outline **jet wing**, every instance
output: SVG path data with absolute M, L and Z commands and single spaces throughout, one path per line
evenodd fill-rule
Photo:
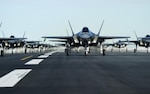
M 131 38 L 128 36 L 123 37 L 121 36 L 99 36 L 98 39 L 112 39 L 125 38 Z
M 137 44 L 140 42 L 136 40 L 131 40 L 133 41 L 129 41 L 129 42 Z
M 38 43 L 42 41 L 40 41 L 24 41 L 27 43 Z
M 62 40 L 58 39 L 60 40 L 50 40 L 48 41 L 57 42 L 67 42 L 66 38 L 64 41 L 64 39 Z
M 143 38 L 140 39 L 146 40 L 150 40 L 150 37 L 145 37 Z
M 41 38 L 47 38 L 60 39 L 73 39 L 73 37 L 71 36 L 45 36 Z
M 0 41 L 4 41 L 13 40 L 23 40 L 28 38 L 0 38 Z
M 52 40 L 53 42 L 66 42 L 69 41 L 69 42 L 73 42 L 73 37 L 72 36 L 50 36 L 50 37 L 41 37 L 44 38 L 44 42 L 47 38 L 49 38 L 49 39 L 57 39 L 57 40 Z M 59 40 L 58 39 L 59 39 Z M 50 41 L 51 41 L 51 40 Z
M 58 43 L 54 45 L 61 46 L 65 46 L 67 45 L 62 43 Z

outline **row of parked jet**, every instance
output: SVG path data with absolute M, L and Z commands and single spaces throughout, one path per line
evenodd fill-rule
M 112 50 L 111 51 L 113 50 L 113 47 L 118 48 L 119 48 L 119 52 L 121 48 L 127 48 L 127 45 L 131 44 L 129 43 L 134 43 L 136 45 L 136 49 L 135 47 L 134 52 L 138 51 L 137 50 L 137 46 L 145 47 L 146 49 L 147 47 L 147 52 L 148 54 L 148 49 L 150 45 L 149 46 L 150 40 L 150 35 L 146 35 L 145 37 L 137 37 L 137 35 L 135 31 L 134 32 L 137 40 L 129 40 L 127 39 L 123 41 L 124 40 L 120 40 L 116 42 L 110 43 L 106 43 L 102 45 L 106 48 L 110 46 L 112 46 Z M 126 50 L 127 52 L 127 49 Z
M 67 56 L 68 55 L 72 54 L 71 53 L 71 49 L 76 47 L 77 49 L 81 46 L 83 46 L 85 48 L 84 55 L 86 56 L 90 51 L 90 47 L 93 46 L 97 46 L 95 47 L 99 46 L 100 47 L 100 51 L 104 56 L 105 54 L 105 52 L 104 45 L 117 47 L 120 48 L 125 47 L 128 45 L 124 42 L 131 42 L 135 43 L 136 47 L 134 51 L 135 52 L 137 51 L 137 47 L 138 45 L 141 46 L 148 48 L 150 45 L 149 46 L 150 40 L 150 36 L 148 35 L 145 36 L 147 37 L 140 37 L 142 38 L 137 37 L 137 36 L 136 34 L 137 40 L 132 40 L 134 41 L 130 40 L 130 41 L 127 39 L 131 37 L 127 36 L 101 36 L 100 33 L 104 23 L 104 20 L 103 20 L 99 30 L 97 34 L 96 34 L 91 31 L 90 31 L 88 27 L 83 27 L 81 31 L 75 34 L 72 27 L 70 23 L 70 21 L 68 21 L 72 34 L 72 36 L 44 36 L 41 38 L 50 39 L 54 39 L 50 41 L 58 42 L 62 42 L 58 45 L 62 45 L 66 47 L 65 51 Z M 126 41 L 119 41 L 113 44 L 103 44 L 105 40 L 112 39 L 121 39 L 123 38 L 128 40 Z M 55 39 L 57 40 L 54 40 Z
M 10 49 L 11 48 L 12 49 L 21 47 L 30 48 L 35 48 L 44 47 L 51 46 L 43 43 L 40 42 L 42 41 L 26 41 L 27 38 L 24 37 L 26 32 L 24 32 L 23 37 L 16 38 L 14 35 L 12 35 L 9 37 L 5 37 L 5 36 L 2 38 L 0 38 L 0 54 L 2 57 L 4 53 L 4 49 Z M 0 25 L 1 28 L 2 24 L 2 22 Z M 2 31 L 3 35 L 4 35 L 4 34 Z
M 71 36 L 67 35 L 69 36 L 43 36 L 44 40 L 48 39 L 52 39 L 54 40 L 50 40 L 56 42 L 61 42 L 60 46 L 61 45 L 62 45 L 66 47 L 65 52 L 67 56 L 71 54 L 71 49 L 73 48 L 77 48 L 81 47 L 81 46 L 85 48 L 84 53 L 85 57 L 90 51 L 90 48 L 91 46 L 100 47 L 100 52 L 104 55 L 105 55 L 105 51 L 104 46 L 106 44 L 103 44 L 105 40 L 112 39 L 123 39 L 121 38 L 127 39 L 131 37 L 127 36 L 101 36 L 100 33 L 102 29 L 104 22 L 104 20 L 103 20 L 99 30 L 97 34 L 93 33 L 94 32 L 90 31 L 88 27 L 83 27 L 81 31 L 75 34 L 72 27 L 70 23 L 70 21 L 68 21 L 72 34 Z M 0 38 L 0 42 L 2 45 L 2 47 L 7 47 L 8 44 L 9 46 L 10 47 L 15 48 L 13 47 L 18 47 L 22 46 L 26 44 L 35 43 L 33 40 L 33 42 L 31 41 L 26 41 L 24 40 L 28 38 L 24 38 L 24 35 L 23 38 L 16 38 L 13 36 L 9 37 L 11 38 Z M 137 40 L 131 41 L 128 40 L 128 42 L 132 42 L 135 43 L 136 47 L 135 52 L 136 52 L 138 44 L 140 46 L 142 46 L 148 48 L 149 46 L 150 40 L 150 36 L 148 35 L 145 36 L 147 37 L 143 37 L 141 38 L 137 37 L 137 35 L 136 34 Z M 115 46 L 119 48 L 123 47 L 123 45 L 126 46 L 123 41 L 120 41 L 114 44 L 111 45 L 114 46 Z M 53 39 L 57 39 L 58 40 L 55 40 Z M 0 27 L 2 25 L 1 23 Z M 36 42 L 38 42 L 37 40 Z

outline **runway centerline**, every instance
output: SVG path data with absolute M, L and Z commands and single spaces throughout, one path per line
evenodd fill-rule
M 44 59 L 33 59 L 28 62 L 24 64 L 26 65 L 37 65 L 41 63 Z

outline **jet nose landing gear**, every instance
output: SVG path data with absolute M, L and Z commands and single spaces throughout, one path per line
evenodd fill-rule
M 71 53 L 71 49 L 70 48 L 66 48 L 65 51 L 65 52 L 68 57 Z
M 89 53 L 90 49 L 88 46 L 84 48 L 86 49 L 85 50 L 84 54 L 85 56 Z

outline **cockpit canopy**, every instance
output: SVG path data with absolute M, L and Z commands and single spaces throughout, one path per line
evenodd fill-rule
M 15 36 L 13 35 L 11 35 L 10 38 L 15 38 Z
M 146 37 L 150 37 L 150 35 L 146 35 Z
M 89 32 L 89 29 L 86 27 L 85 26 L 82 30 L 82 32 Z

